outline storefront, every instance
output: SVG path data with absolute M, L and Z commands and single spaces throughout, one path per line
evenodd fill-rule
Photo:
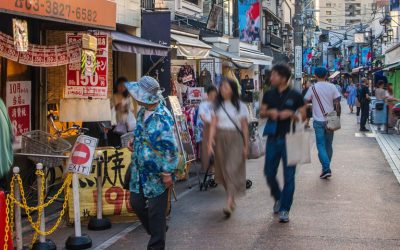
M 387 72 L 386 74 L 387 76 L 388 82 L 392 84 L 394 97 L 399 98 L 400 98 L 400 44 L 398 44 L 389 49 L 385 52 L 385 67 L 383 70 Z
M 60 1 L 56 2 L 48 1 L 47 6 L 34 3 L 24 4 L 12 1 L 1 1 L 0 6 L 0 18 L 2 22 L 0 29 L 0 56 L 1 66 L 0 89 L 1 97 L 7 104 L 15 132 L 18 137 L 23 133 L 36 129 L 47 130 L 47 116 L 48 108 L 57 106 L 61 98 L 66 95 L 69 80 L 81 77 L 73 71 L 67 71 L 68 66 L 81 61 L 80 47 L 65 36 L 67 32 L 74 34 L 80 32 L 87 33 L 87 29 L 113 30 L 116 26 L 115 22 L 116 4 L 107 0 L 102 0 L 92 7 L 88 1 Z M 94 85 L 102 84 L 101 88 L 97 88 L 103 97 L 107 98 L 110 92 L 108 83 L 112 77 L 112 72 L 106 71 L 113 66 L 107 50 L 108 40 L 101 40 L 100 46 L 104 46 L 101 51 L 106 64 L 102 76 L 96 77 L 97 83 L 89 82 Z M 63 10 L 67 4 L 71 12 L 67 13 Z M 103 9 L 107 9 L 111 12 L 103 13 Z M 11 100 L 17 97 L 17 103 Z M 14 88 L 14 92 L 6 91 Z M 90 83 L 81 79 L 83 83 Z

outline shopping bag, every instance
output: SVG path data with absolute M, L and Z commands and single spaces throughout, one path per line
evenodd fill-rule
M 292 121 L 290 132 L 286 136 L 287 166 L 293 166 L 301 164 L 306 164 L 311 163 L 311 133 L 305 130 L 304 124 L 301 124 L 301 126 L 296 126 L 298 130 L 294 131 L 293 123 Z
M 255 128 L 253 134 L 250 138 L 248 159 L 257 159 L 265 155 L 266 145 L 266 144 L 260 135 L 257 128 Z

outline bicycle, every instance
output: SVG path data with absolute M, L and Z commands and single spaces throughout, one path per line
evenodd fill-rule
M 38 163 L 42 163 L 45 171 L 45 200 L 50 199 L 49 195 L 55 187 L 61 185 L 63 181 L 56 181 L 63 178 L 57 178 L 57 169 L 60 173 L 58 176 L 63 176 L 63 163 L 68 157 L 63 154 L 72 148 L 78 136 L 82 135 L 88 131 L 87 129 L 75 124 L 69 128 L 62 130 L 57 127 L 55 123 L 55 116 L 51 111 L 47 118 L 50 124 L 53 128 L 55 132 L 54 135 L 40 130 L 35 130 L 22 135 L 22 153 L 17 153 L 16 156 L 25 156 L 33 163 L 31 167 L 32 171 L 26 171 L 22 177 L 24 184 L 28 188 L 26 192 L 26 196 L 29 201 L 34 204 L 37 202 L 37 178 L 35 174 L 35 165 Z

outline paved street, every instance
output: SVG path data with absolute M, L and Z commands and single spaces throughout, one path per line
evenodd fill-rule
M 328 181 L 318 179 L 320 171 L 315 147 L 313 157 L 313 164 L 298 167 L 296 193 L 289 224 L 279 224 L 272 212 L 273 201 L 269 195 L 262 171 L 264 160 L 248 161 L 248 177 L 255 183 L 244 198 L 239 200 L 237 211 L 229 221 L 223 218 L 224 193 L 221 187 L 203 193 L 195 189 L 182 198 L 174 206 L 172 219 L 169 223 L 170 229 L 167 235 L 167 249 L 400 249 L 400 188 L 397 180 L 373 136 L 358 133 L 354 115 L 349 115 L 346 110 L 343 119 L 343 129 L 335 136 L 335 151 L 333 163 L 333 178 Z M 108 249 L 145 249 L 148 237 L 140 227 L 121 238 Z

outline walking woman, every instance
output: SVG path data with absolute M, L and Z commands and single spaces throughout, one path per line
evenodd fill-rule
M 232 80 L 228 79 L 224 79 L 221 84 L 214 111 L 210 128 L 210 139 L 208 145 L 208 150 L 211 156 L 214 152 L 215 158 L 215 181 L 224 186 L 227 195 L 226 206 L 223 210 L 226 217 L 230 216 L 235 208 L 235 198 L 244 194 L 246 186 L 246 173 L 245 162 L 247 158 L 248 150 L 248 111 L 245 105 L 240 101 L 238 88 L 236 83 Z M 215 143 L 215 150 L 213 146 Z
M 357 95 L 357 88 L 352 81 L 349 86 L 348 86 L 346 90 L 347 96 L 347 100 L 350 111 L 352 114 L 354 111 L 354 107 L 356 103 Z
M 111 101 L 111 106 L 113 115 L 116 123 L 113 129 L 111 134 L 108 139 L 109 139 L 109 146 L 121 146 L 121 141 L 120 137 L 128 132 L 132 132 L 136 125 L 136 121 L 134 116 L 134 112 L 133 105 L 131 98 L 127 89 L 124 84 L 129 81 L 124 77 L 119 77 L 116 82 L 114 86 L 114 92 Z

